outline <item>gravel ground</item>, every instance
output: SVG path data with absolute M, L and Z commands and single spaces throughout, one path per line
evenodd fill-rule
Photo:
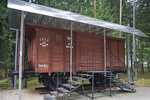
M 137 90 L 137 92 L 135 93 L 124 91 L 120 91 L 114 95 L 110 97 L 111 96 L 100 97 L 93 100 L 150 100 L 150 87 L 138 87 Z M 40 94 L 41 92 L 43 93 L 43 89 L 42 91 L 41 90 L 27 89 L 23 89 L 22 92 L 22 100 L 43 100 L 43 96 L 47 94 L 44 94 Z M 0 100 L 18 100 L 18 90 L 3 90 L 5 91 L 0 91 Z M 91 100 L 90 98 L 83 96 L 82 96 L 78 94 L 79 95 L 68 97 L 67 100 Z

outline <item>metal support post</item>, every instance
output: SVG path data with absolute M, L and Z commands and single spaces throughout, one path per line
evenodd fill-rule
M 71 29 L 70 42 L 70 81 L 72 81 L 72 20 L 71 22 Z
M 15 52 L 15 69 L 13 70 L 17 71 L 17 58 L 18 44 L 18 37 L 19 29 L 11 28 L 9 28 L 9 30 L 16 31 L 16 39 Z M 17 76 L 15 74 L 13 78 L 14 80 L 13 82 L 14 88 L 16 91 L 16 82 Z
M 94 72 L 92 72 L 92 77 L 93 75 L 92 80 L 92 99 L 94 99 Z
M 136 58 L 136 53 L 135 40 L 135 34 L 133 34 L 133 53 L 134 61 L 133 59 L 134 62 L 137 61 Z M 135 10 L 136 4 L 136 0 L 133 0 L 133 28 L 135 28 Z M 137 73 L 135 67 L 134 69 L 134 78 L 133 76 L 134 79 L 132 80 L 136 81 L 136 87 L 137 85 L 137 74 L 136 76 Z
M 106 31 L 104 27 L 104 75 L 105 87 L 105 93 L 106 91 Z
M 19 100 L 21 100 L 21 96 L 22 82 L 22 56 L 23 52 L 22 54 L 23 48 L 23 34 L 24 20 L 24 11 L 21 11 L 21 25 L 20 30 L 21 28 L 20 41 L 20 52 L 19 65 Z
M 83 95 L 85 93 L 84 84 L 82 84 L 82 93 Z M 82 83 L 84 82 L 82 79 Z
M 106 78 L 106 31 L 104 27 L 104 75 Z
M 16 30 L 16 42 L 15 55 L 15 71 L 17 71 L 17 56 L 18 44 L 18 30 Z M 16 91 L 16 80 L 17 76 L 15 74 L 14 81 L 14 88 Z
M 130 58 L 129 45 L 129 34 L 127 32 L 127 66 L 128 78 L 128 85 L 130 88 L 130 60 L 129 62 Z

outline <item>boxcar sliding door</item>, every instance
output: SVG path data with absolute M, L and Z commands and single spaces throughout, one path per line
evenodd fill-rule
M 101 35 L 98 35 L 86 33 L 81 33 L 81 31 L 78 35 L 77 33 L 76 46 L 77 52 L 76 56 L 77 54 L 77 59 L 79 59 L 84 56 L 87 56 L 87 58 L 81 62 L 80 67 L 78 67 L 78 70 L 103 70 L 103 57 L 104 57 L 102 53 L 103 53 L 103 39 Z M 90 53 L 92 52 L 96 53 L 95 54 L 91 56 L 88 56 L 89 52 Z M 94 62 L 94 66 L 93 64 Z
M 41 27 L 43 28 L 38 28 L 38 54 L 36 55 L 38 55 L 37 59 L 38 57 L 37 61 L 38 59 L 37 68 L 38 72 L 50 72 L 51 70 L 50 71 L 51 65 L 51 34 L 52 34 L 50 29 L 46 28 L 45 28 Z
M 63 71 L 64 65 L 64 32 L 62 30 L 58 29 L 52 29 L 52 70 L 51 68 L 52 72 L 59 72 Z
M 64 36 L 65 34 L 65 42 L 64 49 L 65 47 L 64 52 L 64 56 L 65 54 L 64 59 L 64 68 L 66 68 L 70 66 L 70 47 L 71 43 L 70 42 L 71 37 L 70 34 L 71 36 L 70 31 L 65 31 L 64 34 L 65 32 Z M 73 45 L 72 52 L 72 62 L 75 62 L 76 60 L 76 53 L 75 52 L 76 48 L 75 43 L 76 38 L 76 34 L 77 33 L 73 32 L 72 41 L 72 47 Z M 70 70 L 71 69 L 68 69 L 68 73 Z M 74 65 L 73 67 L 75 67 Z M 75 69 L 74 70 L 75 72 Z

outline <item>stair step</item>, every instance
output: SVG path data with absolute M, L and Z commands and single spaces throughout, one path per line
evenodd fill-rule
M 50 91 L 50 94 L 55 96 L 58 97 L 61 95 L 57 94 L 57 91 Z
M 45 95 L 44 98 L 44 100 L 57 100 L 53 98 L 49 95 Z
M 74 76 L 73 79 L 82 80 L 86 80 L 86 78 L 80 77 L 78 77 Z
M 93 75 L 87 74 L 77 74 L 80 76 L 85 76 L 89 77 Z
M 81 82 L 79 82 L 72 80 L 73 81 L 68 80 L 69 83 L 74 84 L 81 84 Z
M 130 83 L 130 85 L 135 85 L 135 83 Z
M 62 87 L 58 88 L 56 88 L 57 90 L 63 93 L 66 93 L 70 91 L 66 89 L 65 89 Z
M 111 76 L 117 76 L 115 74 L 111 74 Z M 106 74 L 106 76 L 110 76 L 110 74 Z
M 62 86 L 69 88 L 75 88 L 77 87 L 70 85 L 72 84 L 62 84 Z
M 110 76 L 104 76 L 107 78 L 108 77 L 109 79 Z M 111 76 L 113 78 L 115 76 Z

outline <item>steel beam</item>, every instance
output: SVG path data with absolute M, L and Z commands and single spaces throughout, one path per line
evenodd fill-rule
M 23 35 L 24 21 L 24 11 L 21 11 L 21 23 L 20 30 L 21 28 L 20 39 L 20 52 L 19 65 L 19 100 L 21 100 L 21 96 L 22 84 L 22 56 L 23 52 L 22 54 L 23 48 Z
M 83 24 L 81 23 L 77 25 L 76 25 L 75 29 L 78 30 L 78 28 L 81 32 L 83 29 Z M 81 28 L 82 26 L 82 30 Z

